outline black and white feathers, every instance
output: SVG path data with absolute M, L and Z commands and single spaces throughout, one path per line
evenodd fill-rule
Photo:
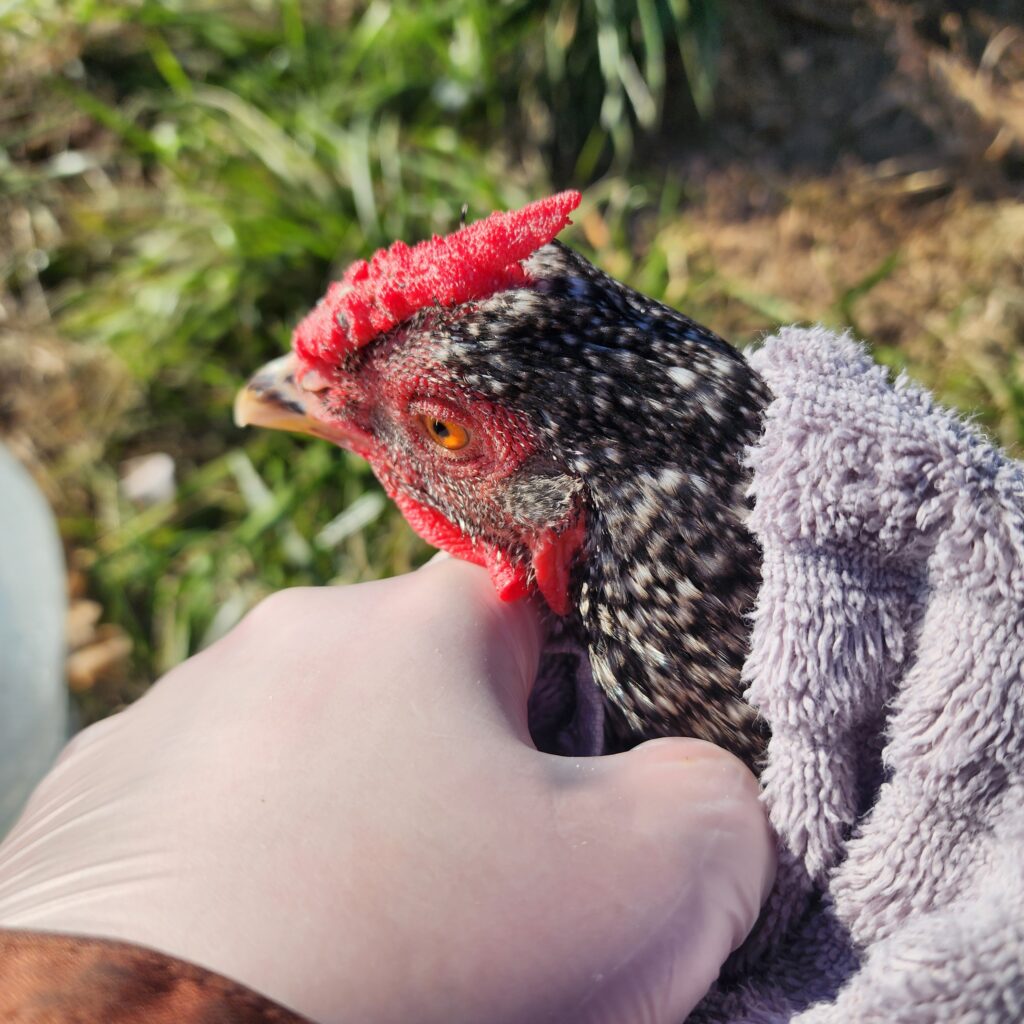
M 742 453 L 758 436 L 768 389 L 736 350 L 693 320 L 622 285 L 556 241 L 540 249 L 526 264 L 535 284 L 431 317 L 445 365 L 471 390 L 526 417 L 535 432 L 546 467 L 532 492 L 528 477 L 517 490 L 520 502 L 568 500 L 566 495 L 551 494 L 552 481 L 577 490 L 586 520 L 586 540 L 572 578 L 573 613 L 564 628 L 586 646 L 593 677 L 607 698 L 607 749 L 618 749 L 655 735 L 691 735 L 722 744 L 755 767 L 767 738 L 766 726 L 742 696 L 741 669 L 747 651 L 748 619 L 760 579 L 758 548 L 743 524 L 749 509 Z

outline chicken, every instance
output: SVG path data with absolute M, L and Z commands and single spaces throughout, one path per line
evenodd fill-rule
M 236 401 L 236 422 L 304 432 L 333 442 L 366 458 L 413 528 L 432 544 L 485 566 L 503 599 L 540 594 L 565 633 L 583 645 L 606 706 L 607 749 L 622 749 L 654 735 L 689 735 L 716 741 L 756 767 L 767 738 L 766 724 L 743 698 L 741 676 L 759 570 L 759 550 L 743 524 L 749 510 L 742 452 L 758 435 L 769 391 L 740 354 L 708 329 L 614 280 L 555 239 L 581 198 L 569 191 L 410 247 L 399 242 L 352 266 L 294 332 L 293 352 L 258 371 Z

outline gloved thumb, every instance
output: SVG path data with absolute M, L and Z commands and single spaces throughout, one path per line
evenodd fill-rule
M 650 741 L 624 754 L 588 759 L 564 759 L 563 775 L 577 780 L 569 799 L 573 829 L 600 850 L 591 880 L 576 880 L 592 887 L 594 900 L 617 908 L 613 931 L 621 945 L 622 966 L 597 989 L 575 1020 L 589 1022 L 635 1020 L 668 1022 L 682 1020 L 710 988 L 729 953 L 740 945 L 753 926 L 775 876 L 775 846 L 753 775 L 735 756 L 702 740 L 675 738 Z

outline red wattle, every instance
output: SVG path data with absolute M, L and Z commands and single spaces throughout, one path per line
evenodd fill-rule
M 539 534 L 532 551 L 532 563 L 537 587 L 554 613 L 560 616 L 567 616 L 571 609 L 569 589 L 573 564 L 585 538 L 585 524 L 582 513 L 571 526 L 559 533 L 547 528 Z
M 528 571 L 525 566 L 511 564 L 497 548 L 491 548 L 488 554 L 487 566 L 491 579 L 500 599 L 504 601 L 515 601 L 528 595 L 529 591 Z

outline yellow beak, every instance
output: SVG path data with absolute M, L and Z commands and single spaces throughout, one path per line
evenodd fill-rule
M 322 389 L 327 386 L 319 380 L 314 387 L 314 378 L 307 374 L 301 384 L 296 377 L 297 364 L 294 354 L 290 353 L 268 363 L 259 370 L 239 392 L 234 402 L 234 421 L 238 427 L 255 426 L 304 434 L 323 439 L 365 456 L 372 446 L 370 436 L 353 427 L 329 418 L 322 419 L 314 415 L 321 405 L 318 387 Z
M 261 368 L 237 394 L 234 405 L 234 421 L 238 427 L 256 426 L 320 436 L 326 436 L 317 423 L 307 413 L 306 398 L 295 381 L 295 356 L 288 354 L 272 361 Z

